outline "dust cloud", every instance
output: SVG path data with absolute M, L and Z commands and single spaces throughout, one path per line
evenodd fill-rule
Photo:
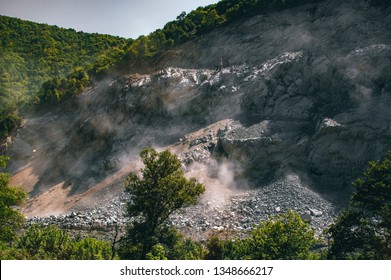
M 247 181 L 238 179 L 242 171 L 240 166 L 238 163 L 225 160 L 220 162 L 214 159 L 210 159 L 208 163 L 194 163 L 186 168 L 186 178 L 194 177 L 205 186 L 205 192 L 200 200 L 200 204 L 204 206 L 217 207 L 223 207 L 228 205 L 232 196 L 243 192 L 248 189 Z

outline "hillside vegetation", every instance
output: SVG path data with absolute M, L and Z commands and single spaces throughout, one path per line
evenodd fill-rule
M 14 112 L 33 98 L 44 83 L 54 77 L 61 78 L 71 74 L 77 72 L 82 66 L 85 71 L 95 66 L 96 71 L 101 71 L 104 65 L 109 65 L 111 60 L 116 60 L 123 47 L 129 40 L 108 35 L 92 34 L 46 25 L 4 16 L 0 16 L 0 138 L 8 135 L 12 129 L 21 124 Z
M 39 103 L 46 102 L 56 102 L 67 96 L 76 94 L 85 88 L 79 85 L 85 85 L 89 81 L 88 75 L 96 75 L 115 64 L 135 62 L 154 55 L 159 51 L 180 44 L 232 21 L 253 15 L 292 7 L 311 2 L 317 2 L 321 0 L 223 0 L 216 4 L 198 8 L 187 15 L 184 11 L 173 21 L 167 23 L 164 27 L 153 32 L 147 36 L 141 36 L 135 40 L 131 40 L 105 35 L 91 34 L 39 24 L 24 21 L 10 18 L 2 17 L 2 37 L 3 45 L 1 50 L 5 52 L 3 59 L 2 80 L 4 91 L 1 96 L 11 96 L 4 104 L 16 104 L 15 100 L 19 101 L 24 100 L 26 90 L 29 95 L 39 92 L 37 100 Z M 80 66 L 84 69 L 87 75 L 78 76 L 69 72 Z M 49 81 L 41 88 L 42 83 Z M 80 69 L 75 70 L 80 73 Z
M 43 83 L 54 76 L 64 76 L 68 74 L 77 67 L 85 67 L 93 62 L 104 53 L 123 46 L 128 40 L 121 38 L 108 35 L 92 34 L 46 25 L 4 16 L 0 16 L 0 55 L 1 90 L 0 94 L 1 100 L 1 105 L 0 110 L 4 110 L 7 106 L 15 105 L 37 92 Z
M 179 15 L 174 21 L 169 22 L 161 29 L 156 30 L 148 36 L 141 36 L 130 45 L 126 58 L 131 61 L 139 59 L 144 56 L 149 56 L 153 55 L 159 50 L 165 47 L 179 44 L 212 30 L 219 26 L 226 24 L 239 19 L 267 12 L 276 11 L 301 5 L 312 2 L 319 2 L 322 0 L 224 0 L 214 4 L 204 7 L 200 7 L 188 14 L 184 12 Z

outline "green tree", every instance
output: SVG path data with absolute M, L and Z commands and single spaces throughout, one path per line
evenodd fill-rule
M 147 253 L 146 258 L 148 260 L 167 260 L 165 248 L 164 246 L 160 244 L 155 244 L 157 245 L 154 245 L 149 253 Z
M 290 211 L 286 213 L 259 223 L 252 231 L 251 236 L 243 239 L 229 240 L 220 240 L 217 236 L 213 236 L 208 240 L 207 245 L 208 252 L 207 259 L 250 259 L 254 260 L 259 259 L 279 260 L 282 259 L 287 260 L 310 259 L 318 258 L 317 254 L 313 253 L 312 249 L 318 241 L 314 234 L 314 230 L 310 228 L 309 224 L 303 221 L 298 213 Z
M 78 237 L 74 238 L 65 230 L 60 229 L 53 225 L 47 226 L 36 224 L 27 227 L 25 231 L 19 236 L 12 246 L 4 249 L 0 254 L 1 259 L 15 259 L 38 260 L 108 260 L 112 258 L 111 244 L 108 242 L 89 237 L 85 238 Z
M 159 233 L 156 239 L 160 242 L 153 246 L 151 250 L 146 257 L 148 259 L 158 259 L 162 260 L 166 259 L 175 260 L 197 260 L 205 258 L 206 252 L 204 245 L 200 242 L 194 241 L 189 238 L 184 238 L 183 235 L 175 228 L 166 226 L 161 228 Z
M 70 253 L 71 242 L 71 238 L 69 234 L 65 231 L 59 229 L 54 225 L 43 227 L 45 226 L 39 225 L 33 225 L 28 227 L 24 233 L 19 237 L 17 242 L 15 246 L 19 251 L 23 259 L 37 259 L 42 260 L 67 259 Z
M 24 199 L 26 195 L 24 191 L 15 188 L 10 185 L 10 176 L 5 173 L 0 173 L 0 243 L 9 243 L 13 241 L 16 235 L 16 231 L 21 228 L 24 222 L 24 218 L 21 213 L 14 209 L 12 207 L 19 205 Z M 0 168 L 4 168 L 9 157 L 0 156 Z
M 166 241 L 162 234 L 167 230 L 167 226 L 164 224 L 172 213 L 179 208 L 196 203 L 198 198 L 204 191 L 204 187 L 193 178 L 189 180 L 185 178 L 179 159 L 167 150 L 165 150 L 159 153 L 153 149 L 144 149 L 140 154 L 145 166 L 141 171 L 142 177 L 130 172 L 126 180 L 126 190 L 130 195 L 130 201 L 127 207 L 128 216 L 132 219 L 133 223 L 129 226 L 126 237 L 121 243 L 120 254 L 122 258 L 145 259 L 147 255 L 151 250 L 153 246 L 159 243 L 164 244 Z
M 168 259 L 181 260 L 196 260 L 205 259 L 206 254 L 207 252 L 204 245 L 201 242 L 195 241 L 189 238 L 184 238 L 184 237 L 180 235 L 179 237 L 170 249 L 167 255 Z
M 391 259 L 391 150 L 386 156 L 383 161 L 371 161 L 367 170 L 365 171 L 363 179 L 359 178 L 353 184 L 357 190 L 352 194 L 348 208 L 340 214 L 336 221 L 329 229 L 329 246 L 328 257 L 332 259 Z
M 251 238 L 246 241 L 249 250 L 248 255 L 251 259 L 270 259 L 274 260 L 279 259 L 293 260 L 302 259 L 312 259 L 314 256 L 311 251 L 312 247 L 316 244 L 315 231 L 310 228 L 309 224 L 302 220 L 299 214 L 291 211 L 290 211 L 280 216 L 279 214 L 275 219 L 270 219 L 264 222 L 262 222 L 253 230 Z
M 88 237 L 82 239 L 78 241 L 73 241 L 71 247 L 69 255 L 69 259 L 76 260 L 110 260 L 112 255 L 111 245 L 109 242 L 96 239 L 94 238 Z
M 10 135 L 12 131 L 20 127 L 22 122 L 20 117 L 18 116 L 14 113 L 9 113 L 1 112 L 0 110 L 0 142 L 6 137 Z
M 231 242 L 224 240 L 220 238 L 216 235 L 214 234 L 207 240 L 206 244 L 207 250 L 206 259 L 209 260 L 222 260 L 226 259 L 227 247 L 232 244 L 231 243 Z

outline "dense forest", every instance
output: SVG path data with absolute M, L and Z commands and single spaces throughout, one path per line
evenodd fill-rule
M 20 121 L 15 112 L 32 100 L 45 82 L 56 77 L 60 79 L 70 75 L 70 79 L 74 78 L 82 68 L 89 69 L 94 62 L 98 72 L 118 58 L 124 45 L 131 41 L 126 39 L 108 35 L 92 34 L 46 25 L 4 16 L 0 16 L 0 138 L 8 135 L 11 130 L 19 125 Z M 80 90 L 80 84 L 74 85 Z
M 8 17 L 0 16 L 0 73 L 1 93 L 0 91 L 1 105 L 0 110 L 4 110 L 11 105 L 17 105 L 29 96 L 35 94 L 40 88 L 43 83 L 54 76 L 64 76 L 68 74 L 77 67 L 85 67 L 93 62 L 105 52 L 111 52 L 113 49 L 122 47 L 128 41 L 122 38 L 107 35 L 91 34 L 44 24 L 40 24 Z

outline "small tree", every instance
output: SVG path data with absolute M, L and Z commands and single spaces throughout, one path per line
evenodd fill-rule
M 356 187 L 356 191 L 351 197 L 349 205 L 347 209 L 343 211 L 336 221 L 329 229 L 329 248 L 328 257 L 332 259 L 391 259 L 391 152 L 389 152 L 382 162 L 376 161 L 369 162 L 369 166 L 365 173 L 363 179 L 358 179 L 352 184 Z
M 128 174 L 125 186 L 127 191 L 130 195 L 130 201 L 127 208 L 128 215 L 133 221 L 129 227 L 126 237 L 121 243 L 120 254 L 122 258 L 145 259 L 155 244 L 164 243 L 162 232 L 166 231 L 166 227 L 164 224 L 172 213 L 179 208 L 196 203 L 198 198 L 204 191 L 204 187 L 193 178 L 189 180 L 185 178 L 181 167 L 181 163 L 177 157 L 166 150 L 159 153 L 153 149 L 144 149 L 140 154 L 145 166 L 141 171 L 142 178 L 133 173 Z
M 15 231 L 21 227 L 24 222 L 24 218 L 21 213 L 11 208 L 20 204 L 24 199 L 26 195 L 22 190 L 17 189 L 10 186 L 10 176 L 5 173 L 0 173 L 0 243 L 8 243 L 14 240 L 15 235 Z M 5 168 L 6 163 L 9 158 L 8 157 L 0 156 L 0 168 Z

